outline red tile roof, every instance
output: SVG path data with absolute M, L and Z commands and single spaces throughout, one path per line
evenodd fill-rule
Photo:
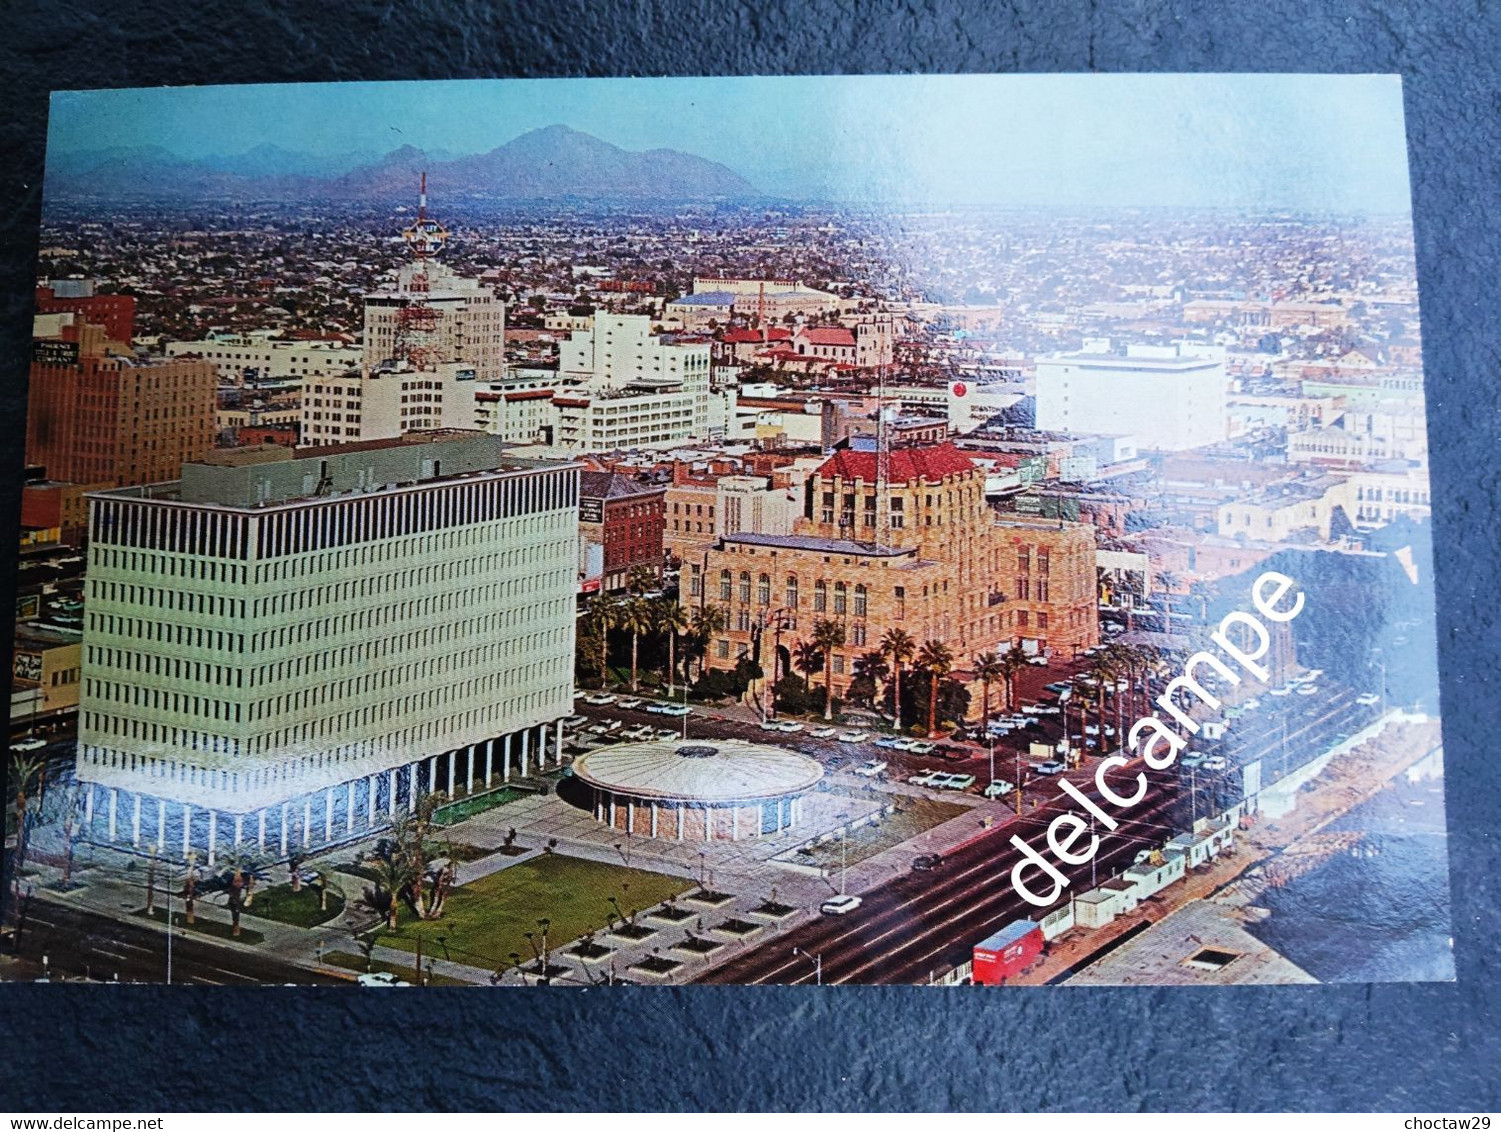
M 807 327 L 800 332 L 800 336 L 810 344 L 815 345 L 852 347 L 856 344 L 853 334 L 849 329 L 842 327 L 823 328 L 817 327 Z
M 890 452 L 888 482 L 903 483 L 919 480 L 936 482 L 949 475 L 964 474 L 974 470 L 976 466 L 970 458 L 951 444 L 943 444 L 933 447 L 895 449 Z M 877 477 L 877 454 L 873 451 L 853 451 L 845 449 L 838 452 L 817 469 L 816 475 L 825 478 L 837 477 L 874 483 Z

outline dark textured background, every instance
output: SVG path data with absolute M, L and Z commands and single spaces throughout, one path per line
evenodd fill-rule
M 1501 799 L 1495 699 L 1498 290 L 1501 8 L 1491 3 L 1319 3 L 1315 0 L 944 3 L 528 3 L 173 3 L 5 3 L 0 41 L 0 150 L 0 420 L 0 531 L 13 530 L 47 90 L 140 85 L 449 77 L 961 71 L 1360 71 L 1404 74 L 1415 200 L 1433 465 L 1458 984 L 1202 990 L 636 989 L 566 993 L 434 989 L 422 995 L 270 990 L 0 986 L 0 1110 L 775 1108 L 1496 1110 L 1501 1107 L 1496 947 Z M 12 585 L 13 553 L 5 540 L 4 587 Z

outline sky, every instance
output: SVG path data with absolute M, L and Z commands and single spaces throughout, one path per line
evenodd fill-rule
M 266 143 L 309 153 L 386 152 L 405 144 L 457 153 L 486 152 L 531 129 L 562 123 L 626 149 L 672 148 L 721 162 L 769 194 L 801 198 L 900 203 L 1103 206 L 1171 205 L 1406 213 L 1410 205 L 1399 76 L 1377 75 L 1008 75 L 496 80 L 159 88 L 55 93 L 49 129 L 49 152 L 156 145 L 188 158 L 241 152 Z

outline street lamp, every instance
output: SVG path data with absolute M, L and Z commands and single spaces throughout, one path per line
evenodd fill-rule
M 815 979 L 815 985 L 821 985 L 821 970 L 822 964 L 821 953 L 813 954 L 807 952 L 798 947 L 793 947 L 793 955 L 799 955 L 810 960 L 814 965 Z

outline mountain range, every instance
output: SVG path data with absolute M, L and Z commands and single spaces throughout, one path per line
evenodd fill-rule
M 108 148 L 49 154 L 44 185 L 49 199 L 86 197 L 128 200 L 282 200 L 333 199 L 363 201 L 416 197 L 418 174 L 426 171 L 432 198 L 475 197 L 496 200 L 545 200 L 562 198 L 692 200 L 762 198 L 765 194 L 727 166 L 673 149 L 629 151 L 567 126 L 555 125 L 527 132 L 488 152 L 462 156 L 405 146 L 379 157 L 359 151 L 321 157 L 265 143 L 244 153 L 187 159 L 158 146 Z

